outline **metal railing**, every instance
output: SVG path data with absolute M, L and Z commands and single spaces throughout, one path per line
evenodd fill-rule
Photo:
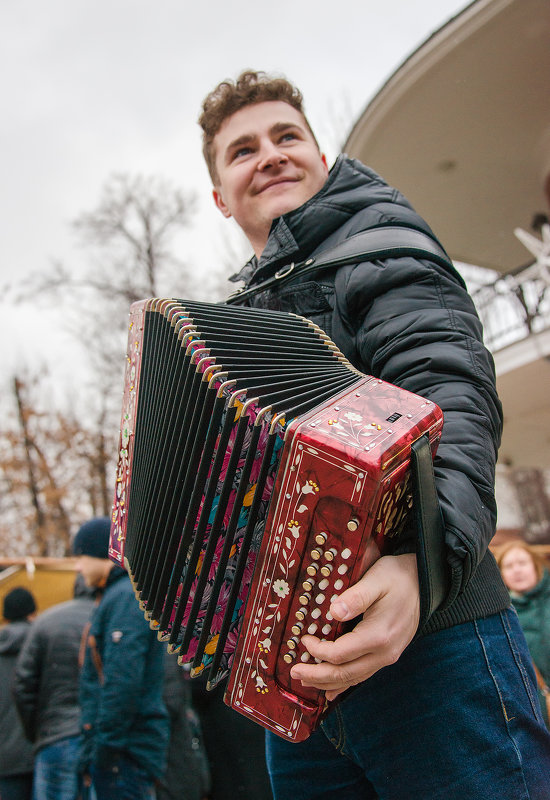
M 536 264 L 531 263 L 506 275 L 498 276 L 490 283 L 480 283 L 479 276 L 481 272 L 473 268 L 473 273 L 467 266 L 463 271 L 464 277 L 470 284 L 471 294 L 484 327 L 484 337 L 486 345 L 494 353 L 511 344 L 525 339 L 532 335 L 550 328 L 550 286 L 536 268 Z

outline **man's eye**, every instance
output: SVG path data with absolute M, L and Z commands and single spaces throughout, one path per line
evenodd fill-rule
M 291 132 L 286 132 L 288 133 L 283 134 L 281 138 L 281 141 L 288 141 L 296 139 L 296 134 Z
M 233 157 L 232 155 L 233 160 L 247 155 L 251 153 L 252 149 L 249 147 L 242 147 L 235 151 L 234 150 Z

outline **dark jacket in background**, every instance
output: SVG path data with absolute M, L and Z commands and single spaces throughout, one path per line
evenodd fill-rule
M 197 711 L 201 722 L 205 745 L 210 764 L 212 784 L 211 794 L 212 800 L 272 800 L 273 796 L 267 769 L 265 751 L 265 731 L 261 726 L 227 706 L 223 700 L 225 688 L 221 683 L 211 691 L 206 691 L 205 684 L 200 678 L 191 680 L 193 704 Z
M 542 580 L 532 589 L 520 595 L 512 593 L 512 602 L 518 614 L 519 620 L 525 636 L 532 659 L 542 675 L 546 683 L 550 685 L 550 574 L 545 570 Z M 545 699 L 540 692 L 541 705 L 548 725 L 548 722 Z
M 204 746 L 200 722 L 197 714 L 192 705 L 190 679 L 186 676 L 183 668 L 178 665 L 177 656 L 165 652 L 165 674 L 163 698 L 170 718 L 170 735 L 167 756 L 166 770 L 157 785 L 157 800 L 202 800 L 209 794 L 211 782 L 208 760 Z
M 35 750 L 65 738 L 80 735 L 80 710 L 78 701 L 79 683 L 79 653 L 83 630 L 90 620 L 94 605 L 91 591 L 86 591 L 84 595 L 52 607 L 39 616 L 34 624 L 17 661 L 15 672 L 14 687 L 15 700 L 27 737 L 35 746 Z
M 127 573 L 115 565 L 110 573 L 100 602 L 93 614 L 80 686 L 81 719 L 85 741 L 82 762 L 83 767 L 93 764 L 105 770 L 116 764 L 120 754 L 130 757 L 153 779 L 163 774 L 169 731 L 168 715 L 162 699 L 164 667 L 164 648 L 150 629 L 137 602 Z
M 264 291 L 244 302 L 252 306 L 296 313 L 308 318 L 323 328 L 357 369 L 423 396 L 438 404 L 444 412 L 444 429 L 435 461 L 436 484 L 444 521 L 450 589 L 443 608 L 435 612 L 422 631 L 431 632 L 498 612 L 509 605 L 508 594 L 488 545 L 495 531 L 494 471 L 502 423 L 501 407 L 496 392 L 493 359 L 483 344 L 481 323 L 461 276 L 450 266 L 445 268 L 427 259 L 406 256 L 358 263 L 297 278 L 281 288 Z M 247 286 L 266 279 L 290 262 L 298 262 L 341 243 L 357 233 L 375 227 L 404 226 L 434 235 L 402 195 L 360 162 L 343 155 L 338 158 L 321 190 L 303 205 L 275 220 L 260 260 L 253 258 L 233 280 L 244 280 Z M 414 551 L 414 542 L 401 542 L 401 552 Z
M 32 747 L 26 738 L 18 716 L 12 692 L 13 677 L 17 657 L 31 628 L 31 623 L 24 621 L 18 621 L 7 624 L 0 629 L 0 773 L 1 777 L 23 774 L 32 773 L 34 760 Z

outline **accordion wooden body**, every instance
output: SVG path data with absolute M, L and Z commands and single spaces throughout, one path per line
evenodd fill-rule
M 227 677 L 225 703 L 281 736 L 298 742 L 308 737 L 328 708 L 323 692 L 290 679 L 292 664 L 310 659 L 300 640 L 306 631 L 333 640 L 345 630 L 329 614 L 331 599 L 357 581 L 382 553 L 410 516 L 410 444 L 427 435 L 434 454 L 442 427 L 442 411 L 430 401 L 355 370 L 320 328 L 303 318 L 280 312 L 175 300 L 154 299 L 134 304 L 131 309 L 116 488 L 112 520 L 110 556 L 128 570 L 139 602 L 150 625 L 193 676 L 203 675 L 211 688 Z

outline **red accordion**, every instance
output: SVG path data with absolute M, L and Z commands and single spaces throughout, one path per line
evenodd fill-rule
M 111 558 L 126 565 L 143 612 L 164 643 L 195 676 L 205 674 L 210 688 L 229 676 L 224 700 L 232 707 L 285 738 L 296 741 L 306 739 L 327 709 L 324 693 L 291 680 L 290 666 L 310 657 L 299 639 L 306 632 L 334 640 L 345 629 L 329 615 L 330 600 L 358 580 L 405 524 L 411 507 L 410 466 L 412 444 L 426 435 L 434 454 L 442 429 L 442 413 L 434 403 L 385 382 L 357 372 L 320 329 L 307 320 L 287 313 L 176 300 L 153 299 L 132 305 L 110 552 Z

